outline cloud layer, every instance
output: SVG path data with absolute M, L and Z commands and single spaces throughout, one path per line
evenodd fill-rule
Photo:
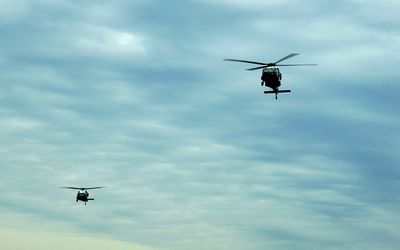
M 399 242 L 398 198 L 400 170 L 397 149 L 400 145 L 398 109 L 400 40 L 398 11 L 400 7 L 396 1 L 339 1 L 335 3 L 304 1 L 189 1 L 183 2 L 137 1 L 90 2 L 36 0 L 32 1 L 1 1 L 0 20 L 1 43 L 0 60 L 0 135 L 1 215 L 16 221 L 11 229 L 8 220 L 1 220 L 0 230 L 11 237 L 1 243 L 5 249 L 19 249 L 14 240 L 36 239 L 34 247 L 43 250 L 42 239 L 50 237 L 55 244 L 64 244 L 73 239 L 88 245 L 101 238 L 91 249 L 110 244 L 116 249 L 294 249 L 397 249 Z M 294 63 L 319 63 L 315 68 L 282 68 L 284 88 L 293 89 L 291 94 L 281 94 L 278 101 L 263 94 L 259 82 L 260 72 L 243 71 L 247 65 L 222 62 L 222 58 L 237 58 L 261 61 L 274 61 L 292 52 L 300 52 L 300 56 L 290 59 Z M 86 186 L 107 185 L 106 189 L 90 192 L 96 199 L 86 206 L 75 205 L 74 192 L 58 188 L 65 185 Z M 38 224 L 45 226 L 47 230 L 36 232 Z

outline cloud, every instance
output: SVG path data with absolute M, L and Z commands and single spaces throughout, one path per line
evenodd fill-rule
M 2 0 L 0 3 L 3 7 L 0 11 L 0 22 L 5 23 L 11 23 L 16 22 L 22 17 L 28 13 L 29 9 L 29 5 L 28 1 L 18 1 Z
M 78 33 L 85 35 L 74 38 L 77 40 L 72 42 L 73 46 L 80 50 L 84 53 L 94 54 L 99 56 L 116 55 L 131 57 L 137 55 L 146 54 L 146 49 L 144 40 L 141 36 L 127 32 L 117 31 L 111 29 L 107 29 L 94 27 L 87 27 Z
M 2 224 L 9 224 L 5 227 L 3 226 L 0 230 L 3 237 L 2 241 L 0 243 L 0 247 L 11 250 L 16 249 L 23 249 L 27 248 L 32 249 L 70 249 L 72 241 L 75 249 L 109 249 L 111 248 L 119 250 L 131 249 L 140 250 L 149 250 L 153 248 L 127 242 L 109 239 L 103 235 L 84 235 L 76 233 L 76 230 L 65 225 L 53 224 L 44 224 L 28 217 L 16 214 L 7 214 L 7 217 L 2 219 Z M 30 225 L 25 228 L 16 228 L 12 225 L 16 222 L 19 224 Z

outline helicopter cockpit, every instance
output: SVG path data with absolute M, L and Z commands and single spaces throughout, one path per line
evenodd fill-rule
M 268 73 L 279 74 L 280 72 L 278 68 L 266 67 L 263 69 L 263 73 Z
M 267 82 L 268 81 L 279 82 L 282 78 L 281 74 L 278 68 L 272 67 L 265 67 L 263 70 L 262 76 L 261 78 L 262 80 Z

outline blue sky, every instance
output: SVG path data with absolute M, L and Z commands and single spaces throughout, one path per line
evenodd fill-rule
M 312 1 L 302 0 L 266 1 L 250 0 L 130 1 L 0 0 L 0 189 L 0 223 L 0 249 L 139 249 L 175 250 L 186 249 L 251 249 L 325 249 L 397 249 L 400 244 L 399 212 L 400 171 L 399 94 L 400 36 L 400 3 L 396 1 Z M 278 100 L 264 94 L 259 82 L 260 72 L 243 71 L 248 65 L 223 62 L 224 57 L 271 62 L 293 52 L 301 54 L 287 61 L 291 63 L 319 63 L 316 67 L 282 68 L 284 88 L 292 89 L 292 93 L 280 95 Z M 97 199 L 87 205 L 75 204 L 75 191 L 58 189 L 64 186 L 109 186 L 105 189 L 90 192 Z

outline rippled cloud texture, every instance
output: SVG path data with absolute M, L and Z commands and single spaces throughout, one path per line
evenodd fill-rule
M 224 249 L 228 250 L 295 249 L 399 249 L 400 173 L 399 158 L 400 56 L 400 1 L 310 1 L 304 0 L 266 1 L 212 0 L 164 1 L 148 0 L 144 1 L 0 0 L 0 189 L 0 219 L 1 249 L 130 249 L 185 250 Z M 248 65 L 221 61 L 226 57 L 271 62 L 293 52 L 301 53 L 287 63 L 319 63 L 316 67 L 282 68 L 284 89 L 292 89 L 292 93 L 280 95 L 277 102 L 271 94 L 265 96 L 259 82 L 260 72 L 244 71 Z M 86 206 L 75 203 L 75 192 L 58 188 L 65 186 L 108 186 L 90 193 L 96 198 Z

